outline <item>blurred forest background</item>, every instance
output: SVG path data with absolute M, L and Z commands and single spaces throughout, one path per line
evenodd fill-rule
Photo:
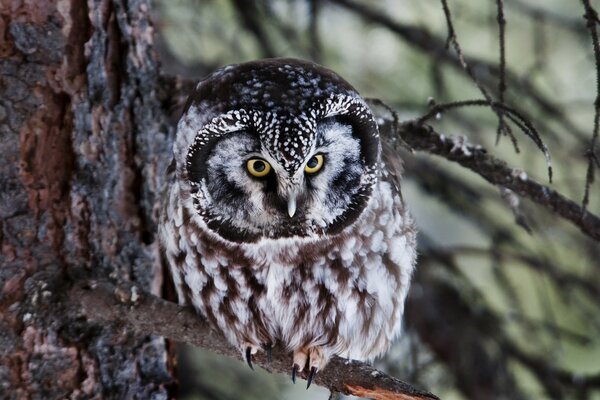
M 513 399 L 600 399 L 600 244 L 549 210 L 491 184 L 457 164 L 424 152 L 404 152 L 405 180 L 403 190 L 420 229 L 420 259 L 408 302 L 404 335 L 377 366 L 399 378 L 427 389 L 445 399 L 508 398 Z M 451 42 L 447 48 L 448 27 L 442 1 L 436 0 L 409 1 L 291 0 L 155 0 L 155 16 L 164 73 L 196 81 L 221 66 L 264 57 L 296 57 L 316 61 L 338 72 L 356 87 L 363 96 L 379 98 L 399 113 L 401 121 L 425 115 L 433 104 L 484 98 L 478 85 L 461 66 Z M 554 173 L 550 186 L 580 205 L 585 196 L 594 123 L 597 76 L 591 34 L 586 24 L 584 2 L 557 0 L 506 0 L 490 1 L 452 0 L 447 2 L 457 40 L 478 83 L 493 99 L 503 101 L 527 118 L 541 135 L 551 154 Z M 289 378 L 252 371 L 241 363 L 188 347 L 182 350 L 179 366 L 184 399 L 327 399 L 329 393 L 316 387 L 306 392 L 303 385 L 292 385 Z M 519 174 L 549 185 L 544 156 L 514 125 L 512 131 L 518 140 L 519 154 L 505 134 L 497 142 L 498 116 L 488 107 L 466 107 L 447 111 L 431 122 L 439 133 L 465 138 L 503 160 Z M 590 185 L 588 211 L 600 214 L 599 183 Z M 500 36 L 503 30 L 506 65 L 505 90 L 501 89 Z M 506 24 L 499 24 L 499 4 Z M 597 0 L 590 5 L 600 8 Z

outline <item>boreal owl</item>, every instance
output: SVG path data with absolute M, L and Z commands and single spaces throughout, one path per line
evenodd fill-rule
M 251 368 L 253 355 L 279 342 L 293 353 L 292 378 L 306 370 L 309 382 L 333 355 L 368 361 L 385 352 L 400 329 L 404 305 L 416 256 L 416 231 L 400 192 L 401 160 L 381 143 L 377 124 L 368 106 L 353 87 L 334 72 L 310 62 L 293 59 L 268 59 L 224 67 L 200 82 L 190 96 L 178 125 L 159 230 L 161 242 L 181 304 L 190 304 L 243 353 Z

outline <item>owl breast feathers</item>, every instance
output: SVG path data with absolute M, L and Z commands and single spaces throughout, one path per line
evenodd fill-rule
M 174 147 L 174 161 L 163 204 L 159 232 L 162 245 L 181 304 L 190 304 L 239 349 L 251 365 L 252 355 L 280 342 L 293 353 L 292 377 L 306 368 L 310 381 L 333 355 L 368 361 L 385 352 L 400 329 L 404 304 L 416 258 L 416 231 L 400 194 L 400 160 L 381 145 L 377 126 L 369 108 L 353 87 L 336 74 L 314 63 L 291 59 L 269 59 L 225 67 L 199 83 L 190 97 L 178 126 Z

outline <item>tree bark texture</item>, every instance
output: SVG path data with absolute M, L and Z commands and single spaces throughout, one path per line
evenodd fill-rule
M 111 276 L 133 282 L 145 290 L 158 294 L 162 285 L 155 230 L 158 195 L 170 149 L 171 133 L 159 97 L 159 78 L 157 60 L 152 50 L 153 33 L 148 0 L 22 0 L 0 2 L 0 397 L 13 399 L 104 398 L 167 398 L 174 378 L 167 344 L 163 338 L 135 336 L 121 329 L 91 323 L 67 312 L 65 297 L 75 281 L 96 276 Z

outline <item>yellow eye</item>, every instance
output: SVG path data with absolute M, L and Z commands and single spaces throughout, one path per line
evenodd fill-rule
M 312 157 L 307 163 L 304 169 L 306 173 L 310 174 L 314 174 L 321 170 L 322 167 L 324 163 L 324 156 L 321 154 L 317 154 Z
M 270 173 L 271 169 L 270 164 L 266 161 L 262 159 L 255 158 L 247 161 L 246 167 L 248 171 L 252 176 L 260 178 L 264 177 Z

